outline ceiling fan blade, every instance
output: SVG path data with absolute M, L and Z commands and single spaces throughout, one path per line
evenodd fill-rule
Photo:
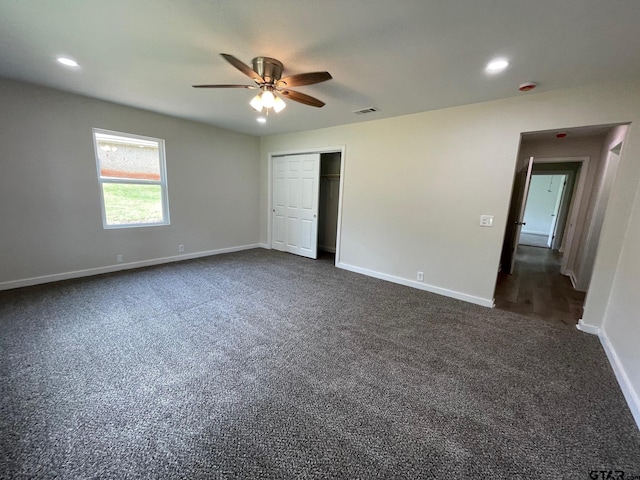
M 235 57 L 231 55 L 222 53 L 223 54 L 219 54 L 232 65 L 243 73 L 256 81 L 260 83 L 265 83 L 264 79 L 250 67 Z
M 258 87 L 254 85 L 246 85 L 224 84 L 205 84 L 203 85 L 192 85 L 193 88 L 238 88 L 257 89 Z
M 279 80 L 276 85 L 279 87 L 291 87 L 314 84 L 326 81 L 332 79 L 332 75 L 328 72 L 324 71 L 322 72 L 313 72 L 300 74 L 289 76 Z
M 281 94 L 286 98 L 307 105 L 320 108 L 320 107 L 324 107 L 325 103 L 315 98 L 305 94 L 295 91 L 284 89 L 277 91 Z

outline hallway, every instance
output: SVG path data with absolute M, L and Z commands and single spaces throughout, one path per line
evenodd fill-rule
M 576 324 L 581 317 L 585 294 L 574 289 L 569 278 L 560 273 L 560 254 L 547 248 L 535 247 L 520 245 L 517 252 L 515 268 L 513 275 L 501 272 L 498 277 L 495 295 L 495 308 L 516 313 L 550 322 L 560 323 L 572 326 Z

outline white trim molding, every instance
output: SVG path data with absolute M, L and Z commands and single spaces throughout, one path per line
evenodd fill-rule
M 565 274 L 567 276 L 569 276 L 572 286 L 575 290 L 579 290 L 577 288 L 577 280 L 574 272 L 572 271 L 574 270 L 567 270 Z
M 4 282 L 0 283 L 0 291 L 29 286 L 70 279 L 90 276 L 156 265 L 216 255 L 235 252 L 263 247 L 264 248 L 262 244 L 253 244 L 249 245 L 239 246 L 179 255 L 168 257 L 164 257 L 134 262 L 124 263 L 68 272 L 59 273 Z
M 577 326 L 578 329 L 586 333 L 597 335 L 608 359 L 629 408 L 639 430 L 640 428 L 640 397 L 633 387 L 624 367 L 613 346 L 609 340 L 605 332 L 602 328 L 586 324 L 580 319 Z
M 578 323 L 576 326 L 577 329 L 583 332 L 599 336 L 600 332 L 600 327 L 595 326 L 584 323 L 583 319 L 579 319 Z
M 489 299 L 466 294 L 459 292 L 450 290 L 416 281 L 403 278 L 371 270 L 341 262 L 336 264 L 336 267 L 353 272 L 376 278 L 398 284 L 453 298 L 486 307 L 493 308 L 495 305 L 493 299 Z
M 638 428 L 640 430 L 640 398 L 637 392 L 635 391 L 623 365 L 604 331 L 601 328 L 598 335 L 617 380 Z

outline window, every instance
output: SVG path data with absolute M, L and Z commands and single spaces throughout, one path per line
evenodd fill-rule
M 169 217 L 164 146 L 164 140 L 159 139 L 97 129 L 93 129 L 94 142 L 98 175 L 101 191 L 103 223 L 104 228 L 117 228 L 137 226 L 164 225 L 169 224 Z

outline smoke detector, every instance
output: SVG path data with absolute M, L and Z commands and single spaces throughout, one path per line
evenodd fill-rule
M 534 82 L 525 82 L 520 85 L 518 89 L 522 92 L 527 92 L 533 90 L 538 85 Z

